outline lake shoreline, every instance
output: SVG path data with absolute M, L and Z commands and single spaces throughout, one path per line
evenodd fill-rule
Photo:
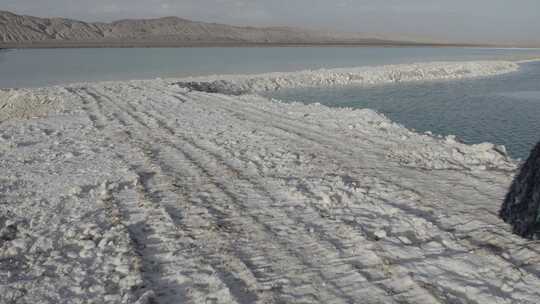
M 498 218 L 498 210 L 518 165 L 501 148 L 491 144 L 465 145 L 451 136 L 440 138 L 414 132 L 371 110 L 336 109 L 320 105 L 287 104 L 252 94 L 235 96 L 194 90 L 170 80 L 158 80 L 88 83 L 33 89 L 1 90 L 0 166 L 5 203 L 0 206 L 9 216 L 6 231 L 14 231 L 0 248 L 0 256 L 28 270 L 23 278 L 10 271 L 0 295 L 36 302 L 43 298 L 61 299 L 68 291 L 76 301 L 143 303 L 179 300 L 196 303 L 215 295 L 224 303 L 238 303 L 238 292 L 252 299 L 279 298 L 284 302 L 311 301 L 314 294 L 328 302 L 361 302 L 369 296 L 385 303 L 443 303 L 439 294 L 451 294 L 456 301 L 485 303 L 540 302 L 540 278 L 535 261 L 540 258 L 540 246 L 512 234 L 511 228 Z M 514 64 L 423 64 L 417 71 L 445 78 L 450 70 L 464 78 L 505 66 L 514 71 Z M 507 285 L 515 291 L 499 301 Z M 308 84 L 317 77 L 295 78 Z M 408 70 L 394 66 L 394 76 Z M 481 268 L 481 275 L 469 270 Z M 116 286 L 112 295 L 107 286 Z M 330 72 L 323 77 L 335 79 Z M 80 282 L 88 285 L 81 291 Z
M 455 135 L 466 143 L 490 142 L 505 146 L 509 154 L 516 159 L 526 159 L 531 149 L 539 140 L 540 124 L 536 118 L 540 115 L 540 108 L 537 103 L 540 99 L 540 62 L 536 61 L 519 62 L 520 69 L 516 72 L 464 80 L 417 82 L 413 83 L 398 83 L 382 86 L 343 85 L 334 87 L 298 88 L 285 88 L 275 92 L 263 93 L 266 97 L 274 98 L 288 102 L 318 103 L 337 108 L 369 108 L 384 114 L 394 121 L 419 132 L 430 132 L 441 136 Z
M 86 41 L 35 41 L 31 42 L 11 43 L 0 43 L 0 49 L 44 49 L 79 48 L 193 48 L 206 47 L 211 48 L 228 47 L 235 48 L 252 47 L 256 48 L 295 47 L 391 47 L 431 47 L 440 48 L 463 47 L 494 48 L 510 46 L 504 46 L 484 44 L 458 44 L 448 43 L 448 44 L 405 42 L 396 42 L 392 41 L 384 42 L 332 42 L 310 43 L 296 43 L 292 42 L 282 43 L 262 43 L 240 42 L 196 42 L 184 41 L 180 42 L 170 41 L 157 42 L 153 41 L 100 41 L 96 42 Z

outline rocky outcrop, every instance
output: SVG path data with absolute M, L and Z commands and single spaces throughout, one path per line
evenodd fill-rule
M 522 166 L 519 173 L 515 178 L 507 195 L 500 211 L 500 216 L 508 223 L 512 225 L 514 233 L 527 238 L 536 239 L 540 239 L 540 143 L 538 143 L 531 153 L 528 159 Z
M 269 27 L 263 28 L 232 26 L 212 23 L 196 22 L 175 17 L 168 17 L 156 19 L 132 19 L 116 21 L 111 23 L 88 23 L 80 21 L 62 18 L 42 18 L 18 15 L 0 10 L 0 45 L 28 45 L 35 44 L 39 45 L 50 44 L 54 46 L 60 46 L 76 42 L 84 42 L 106 46 L 122 44 L 131 45 L 172 45 L 210 43 L 253 43 L 258 44 L 331 43 L 386 44 L 394 42 L 377 39 L 373 39 L 361 34 L 327 32 L 285 27 Z

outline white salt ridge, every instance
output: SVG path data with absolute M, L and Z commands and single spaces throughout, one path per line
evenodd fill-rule
M 171 79 L 89 84 L 31 90 L 2 91 L 0 107 L 0 151 L 0 270 L 0 302 L 57 303 L 414 303 L 540 303 L 540 244 L 519 238 L 496 216 L 517 165 L 504 154 L 504 149 L 490 144 L 464 145 L 452 137 L 441 138 L 415 133 L 370 110 L 335 109 L 320 105 L 287 104 L 254 95 L 233 96 L 192 91 L 171 84 Z
M 516 71 L 520 68 L 517 63 L 508 61 L 477 61 L 475 62 L 439 62 L 391 65 L 372 67 L 346 68 L 332 69 L 309 70 L 297 72 L 283 73 L 271 73 L 255 75 L 220 75 L 181 79 L 182 83 L 191 82 L 202 84 L 207 84 L 207 88 L 213 92 L 234 93 L 240 93 L 273 91 L 286 88 L 313 87 L 344 85 L 376 85 L 400 82 L 450 80 L 479 77 L 493 76 Z

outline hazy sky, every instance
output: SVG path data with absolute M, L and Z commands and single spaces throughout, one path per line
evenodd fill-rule
M 92 21 L 108 21 L 124 18 L 159 17 L 172 15 L 196 20 L 245 25 L 287 25 L 371 33 L 396 33 L 424 37 L 433 37 L 447 40 L 499 42 L 521 42 L 530 41 L 540 44 L 540 0 L 0 0 L 0 9 L 13 11 L 17 13 L 45 16 L 61 16 Z

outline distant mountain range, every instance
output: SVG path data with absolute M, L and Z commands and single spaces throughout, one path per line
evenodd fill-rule
M 62 18 L 43 18 L 19 15 L 4 11 L 0 11 L 0 48 L 17 47 L 104 47 L 157 46 L 195 46 L 244 45 L 340 45 L 418 45 L 423 43 L 411 41 L 386 40 L 368 37 L 364 34 L 321 31 L 287 27 L 243 27 L 212 23 L 197 22 L 175 17 L 168 17 L 156 19 L 137 19 L 121 20 L 109 23 L 96 22 L 92 23 Z

